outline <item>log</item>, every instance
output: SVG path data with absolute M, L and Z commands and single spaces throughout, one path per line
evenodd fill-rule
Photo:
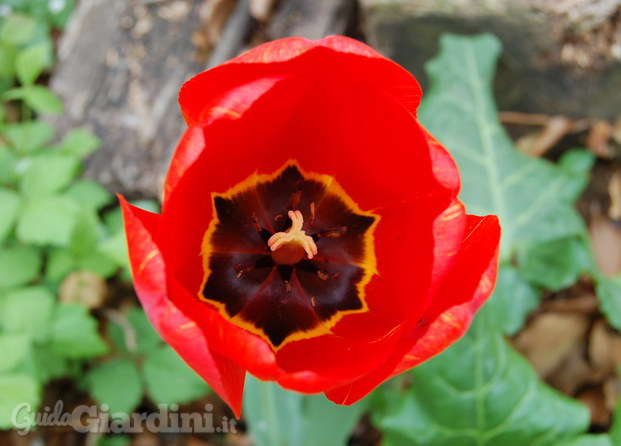
M 411 71 L 425 88 L 427 81 L 423 67 L 425 62 L 437 52 L 439 36 L 443 33 L 472 34 L 491 31 L 503 42 L 504 51 L 500 61 L 495 87 L 495 94 L 500 109 L 533 113 L 558 114 L 575 117 L 616 118 L 621 112 L 621 102 L 617 98 L 621 88 L 621 7 L 617 0 L 565 0 L 551 1 L 521 0 L 361 0 L 366 34 L 370 44 Z
M 279 38 L 295 36 L 305 37 L 309 39 L 318 39 L 330 35 L 346 35 L 358 38 L 357 24 L 358 14 L 358 4 L 356 0 L 288 0 L 281 3 L 268 28 L 268 35 L 270 40 Z
M 185 126 L 179 111 L 177 96 L 180 85 L 203 68 L 206 62 L 198 59 L 196 49 L 190 42 L 191 33 L 200 27 L 199 10 L 202 0 L 177 0 L 169 2 L 113 0 L 81 0 L 60 43 L 57 68 L 51 80 L 50 86 L 62 99 L 65 105 L 65 113 L 52 121 L 59 134 L 77 126 L 89 128 L 103 140 L 103 147 L 88 160 L 85 172 L 86 177 L 98 180 L 111 191 L 124 193 L 131 197 L 158 197 L 165 172 L 165 167 Z
M 49 85 L 65 102 L 65 114 L 50 119 L 60 135 L 77 126 L 87 127 L 102 139 L 104 146 L 87 160 L 84 176 L 98 181 L 111 191 L 122 193 L 131 198 L 159 197 L 168 164 L 178 140 L 185 128 L 177 102 L 178 91 L 183 82 L 204 69 L 221 63 L 248 48 L 248 39 L 258 22 L 250 16 L 250 0 L 81 0 L 60 42 L 57 66 Z M 268 39 L 297 35 L 318 39 L 329 34 L 344 34 L 355 25 L 356 0 L 282 0 L 266 26 Z M 219 25 L 201 22 L 206 5 L 220 8 L 219 15 L 229 15 L 222 30 L 218 29 Z M 209 40 L 215 33 L 220 38 L 208 55 L 191 43 Z

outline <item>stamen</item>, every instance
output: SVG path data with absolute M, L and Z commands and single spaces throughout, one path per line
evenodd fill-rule
M 299 247 L 303 249 L 302 256 L 297 255 L 291 256 L 286 256 L 286 260 L 283 259 L 282 263 L 293 264 L 302 259 L 304 251 L 310 260 L 317 254 L 317 247 L 312 237 L 307 235 L 302 229 L 304 222 L 302 214 L 299 210 L 295 211 L 289 211 L 288 215 L 292 222 L 291 228 L 284 232 L 279 232 L 271 236 L 267 243 L 273 252 L 284 246 L 291 248 Z M 294 262 L 292 257 L 301 257 Z

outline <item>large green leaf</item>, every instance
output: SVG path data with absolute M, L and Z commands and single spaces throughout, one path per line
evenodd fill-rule
M 567 164 L 555 165 L 545 160 L 527 157 L 516 150 L 498 119 L 491 87 L 500 46 L 499 42 L 493 35 L 484 35 L 468 38 L 446 35 L 441 38 L 441 53 L 426 65 L 432 82 L 420 109 L 420 119 L 430 132 L 442 142 L 455 158 L 462 174 L 462 188 L 461 197 L 470 212 L 478 215 L 495 214 L 499 216 L 502 228 L 502 258 L 508 258 L 520 244 L 545 241 L 566 236 L 584 233 L 584 224 L 572 204 L 585 185 L 591 157 L 584 154 L 578 155 L 579 160 L 570 159 Z
M 244 396 L 244 415 L 256 446 L 325 446 L 345 446 L 355 426 L 367 406 L 364 400 L 351 406 L 339 406 L 326 399 L 324 395 L 315 395 L 307 396 L 285 390 L 274 383 L 260 381 L 247 374 Z
M 606 315 L 607 319 L 612 326 L 621 331 L 621 276 L 614 278 L 608 278 L 600 277 L 596 289 L 597 294 L 600 304 L 601 311 Z
M 589 414 L 587 408 L 553 390 L 540 381 L 529 363 L 508 345 L 501 335 L 494 332 L 491 315 L 484 308 L 465 337 L 441 355 L 414 369 L 412 386 L 394 405 L 377 416 L 376 421 L 386 434 L 386 446 L 400 445 L 409 446 L 423 445 L 446 446 L 555 446 L 585 431 L 589 424 Z
M 510 335 L 516 334 L 523 326 L 526 319 L 527 315 L 539 305 L 540 297 L 540 290 L 529 283 L 523 278 L 518 270 L 511 266 L 505 266 L 499 270 L 496 287 L 492 296 L 486 304 L 495 316 L 493 322 L 496 328 L 505 334 Z

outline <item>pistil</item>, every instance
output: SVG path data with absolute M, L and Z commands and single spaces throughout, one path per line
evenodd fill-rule
M 272 252 L 272 257 L 275 262 L 279 264 L 283 264 L 294 265 L 303 259 L 305 253 L 308 259 L 312 259 L 317 253 L 317 247 L 312 237 L 307 235 L 302 229 L 304 222 L 302 213 L 297 210 L 293 211 L 289 211 L 288 215 L 292 222 L 291 226 L 287 231 L 275 233 L 267 242 Z

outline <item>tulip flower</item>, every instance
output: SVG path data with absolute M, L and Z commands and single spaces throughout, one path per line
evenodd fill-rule
M 422 91 L 416 81 L 407 71 L 358 41 L 343 37 L 328 37 L 316 42 L 294 37 L 267 43 L 189 80 L 180 91 L 181 110 L 188 126 L 174 154 L 166 180 L 161 215 L 132 207 L 121 197 L 135 289 L 149 319 L 163 338 L 239 415 L 246 372 L 300 393 L 323 393 L 337 404 L 353 404 L 386 380 L 438 354 L 464 334 L 477 310 L 489 296 L 495 283 L 500 229 L 496 216 L 469 216 L 458 198 L 459 172 L 449 153 L 415 119 Z

